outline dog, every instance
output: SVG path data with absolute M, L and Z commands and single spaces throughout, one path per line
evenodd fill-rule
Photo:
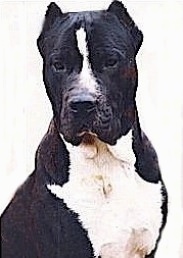
M 50 124 L 48 131 L 41 142 L 36 153 L 35 170 L 18 190 L 1 217 L 2 242 L 2 258 L 89 258 L 95 257 L 106 258 L 154 258 L 167 217 L 167 208 L 168 196 L 159 168 L 157 155 L 150 141 L 141 129 L 135 99 L 138 81 L 138 73 L 135 59 L 143 40 L 143 35 L 122 3 L 118 1 L 113 1 L 107 10 L 70 13 L 63 13 L 55 3 L 51 3 L 48 7 L 40 36 L 37 41 L 39 51 L 43 59 L 43 78 L 47 93 L 53 109 L 53 118 Z

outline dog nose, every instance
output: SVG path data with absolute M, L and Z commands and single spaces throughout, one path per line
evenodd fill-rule
M 70 107 L 72 111 L 76 113 L 76 112 L 79 113 L 91 113 L 95 108 L 95 104 L 96 102 L 94 98 L 92 98 L 94 97 L 89 95 L 87 96 L 82 96 L 72 97 L 72 98 L 69 102 Z

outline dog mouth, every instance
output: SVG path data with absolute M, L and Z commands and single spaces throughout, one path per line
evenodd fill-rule
M 86 146 L 90 146 L 95 145 L 95 143 L 99 140 L 103 142 L 111 145 L 115 145 L 116 143 L 117 137 L 114 136 L 117 136 L 110 131 L 110 125 L 108 130 L 107 128 L 105 131 L 101 128 L 100 128 L 97 130 L 96 128 L 90 129 L 83 128 L 79 130 L 75 129 L 77 130 L 74 132 L 69 130 L 63 131 L 61 132 L 67 142 L 68 142 L 75 146 L 79 146 L 81 144 Z
M 96 141 L 96 139 L 99 139 L 99 136 L 86 126 L 82 126 L 79 128 L 75 127 L 75 130 L 72 130 L 73 126 L 71 127 L 67 127 L 67 130 L 62 131 L 64 130 L 61 129 L 60 133 L 62 134 L 65 140 L 75 146 L 79 146 L 81 144 L 89 146 L 94 145 Z
M 114 113 L 111 107 L 107 103 L 106 105 L 102 104 L 104 105 L 97 106 L 94 112 L 88 114 L 80 112 L 79 114 L 74 114 L 68 109 L 66 109 L 61 112 L 60 123 L 60 133 L 64 136 L 65 140 L 73 145 L 77 146 L 81 144 L 90 145 L 94 144 L 97 139 L 103 142 L 111 145 L 115 145 L 117 140 L 121 135 L 121 126 L 120 117 Z

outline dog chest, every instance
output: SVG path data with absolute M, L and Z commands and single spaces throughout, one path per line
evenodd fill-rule
M 126 162 L 116 158 L 106 146 L 102 146 L 100 149 L 88 148 L 77 148 L 70 150 L 70 175 L 68 183 L 62 186 L 56 185 L 48 186 L 52 193 L 63 200 L 69 209 L 75 212 L 79 215 L 79 219 L 83 227 L 87 230 L 89 238 L 93 246 L 96 258 L 100 255 L 103 258 L 113 257 L 126 258 L 140 258 L 151 252 L 155 246 L 158 237 L 162 219 L 161 208 L 161 185 L 148 183 L 139 177 L 134 168 L 134 163 Z

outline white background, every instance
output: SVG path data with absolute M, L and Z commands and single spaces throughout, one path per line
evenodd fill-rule
M 182 201 L 183 175 L 182 171 L 183 165 L 183 143 L 182 134 L 183 122 L 181 118 L 181 112 L 183 93 L 183 1 L 142 1 L 124 0 L 123 2 L 134 19 L 144 34 L 144 43 L 138 55 L 139 85 L 137 96 L 138 107 L 140 114 L 141 125 L 152 141 L 158 153 L 163 177 L 169 191 L 169 213 L 168 222 L 162 238 L 156 258 L 183 258 L 183 242 L 181 238 L 183 213 L 182 212 Z M 46 95 L 42 80 L 42 61 L 36 46 L 36 40 L 39 34 L 48 1 L 0 1 L 0 49 L 1 71 L 0 78 L 1 82 L 0 87 L 0 130 L 1 134 L 0 145 L 0 213 L 5 208 L 17 188 L 34 168 L 34 157 L 36 149 L 48 126 L 51 115 L 51 107 Z M 111 1 L 63 1 L 56 1 L 63 11 L 74 11 L 106 8 Z

